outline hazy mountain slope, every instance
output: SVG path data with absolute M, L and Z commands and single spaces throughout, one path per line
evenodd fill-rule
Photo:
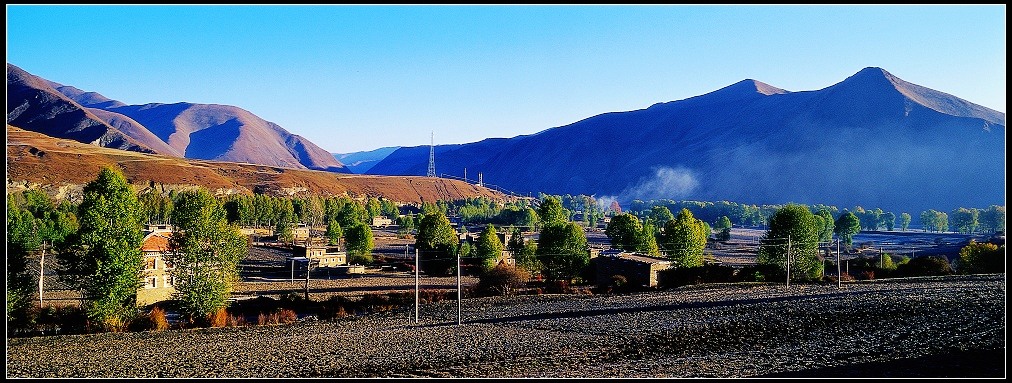
M 112 126 L 86 108 L 53 89 L 47 81 L 30 74 L 11 64 L 7 64 L 7 123 L 16 125 L 51 136 L 67 138 L 82 142 L 113 148 L 145 152 L 155 152 L 156 150 Z
M 436 147 L 436 172 L 460 176 L 463 168 L 482 172 L 485 181 L 522 194 L 542 192 L 614 196 L 624 201 L 655 198 L 726 200 L 754 203 L 823 203 L 846 207 L 857 205 L 917 213 L 928 208 L 949 210 L 959 206 L 985 207 L 991 204 L 1004 204 L 1004 114 L 979 106 L 953 96 L 903 81 L 879 68 L 866 68 L 841 82 L 816 91 L 789 92 L 754 80 L 745 80 L 707 94 L 633 111 L 608 113 L 530 135 Z M 427 146 L 399 149 L 374 166 L 368 174 L 425 174 L 428 158 Z
M 353 173 L 358 174 L 364 174 L 377 163 L 396 150 L 401 147 L 384 147 L 368 151 L 348 153 L 333 153 L 333 155 Z

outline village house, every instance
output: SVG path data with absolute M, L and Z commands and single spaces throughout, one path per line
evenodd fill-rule
M 173 266 L 165 260 L 169 250 L 169 239 L 171 231 L 154 230 L 147 233 L 144 238 L 141 249 L 144 256 L 144 262 L 141 287 L 137 294 L 137 305 L 143 306 L 170 299 L 175 290 L 173 277 L 171 273 Z
M 347 253 L 343 251 L 338 251 L 337 247 L 331 247 L 315 245 L 295 245 L 292 254 L 296 257 L 303 257 L 317 263 L 319 267 L 336 267 L 348 264 Z
M 382 216 L 375 216 L 377 217 L 373 217 L 371 226 L 376 227 L 385 227 L 393 225 L 393 221 L 389 218 Z
M 611 277 L 615 275 L 623 275 L 629 284 L 639 286 L 651 288 L 658 287 L 659 275 L 661 270 L 666 270 L 672 267 L 671 260 L 635 253 L 612 251 L 603 251 L 595 258 L 597 283 L 602 286 L 611 283 Z

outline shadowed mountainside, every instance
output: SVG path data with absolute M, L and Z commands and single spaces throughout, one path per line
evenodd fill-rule
M 703 95 L 654 105 L 642 110 L 606 113 L 530 135 L 493 139 L 460 145 L 439 145 L 434 152 L 437 173 L 461 176 L 464 170 L 483 173 L 484 181 L 519 193 L 585 194 L 616 198 L 623 202 L 660 198 L 695 200 L 727 200 L 759 204 L 792 202 L 850 207 L 858 205 L 915 213 L 929 208 L 947 211 L 960 206 L 981 207 L 1004 203 L 1005 115 L 950 95 L 901 80 L 881 68 L 868 67 L 837 84 L 815 91 L 790 92 L 753 80 L 745 80 Z M 369 170 L 366 174 L 423 175 L 427 171 L 428 146 L 399 148 Z

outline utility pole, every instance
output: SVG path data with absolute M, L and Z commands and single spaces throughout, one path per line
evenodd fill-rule
M 838 237 L 837 242 L 837 253 L 838 279 L 838 289 L 842 288 L 842 281 L 841 266 L 840 259 L 841 261 L 840 244 L 840 240 Z
M 430 147 L 429 160 L 427 172 L 427 177 L 436 177 L 434 161 L 434 131 L 430 138 Z
M 290 259 L 291 263 L 291 275 L 290 284 L 293 285 L 294 285 L 294 267 L 295 261 L 294 257 Z
M 308 303 L 309 299 L 309 291 L 310 273 L 312 260 L 307 257 L 307 271 L 305 285 L 305 299 Z
M 40 260 L 39 288 L 40 310 L 43 306 L 43 297 L 44 275 L 44 261 L 45 257 L 46 247 L 45 240 L 42 243 L 42 254 Z
M 457 308 L 458 320 L 457 322 L 458 326 L 462 324 L 462 303 L 461 280 L 461 261 L 460 252 L 458 246 L 457 259 L 457 295 L 458 301 Z
M 787 254 L 786 258 L 787 270 L 786 287 L 790 288 L 789 287 L 790 275 L 791 251 L 791 244 L 790 237 L 788 234 L 788 243 Z
M 415 323 L 417 324 L 419 321 L 419 251 L 416 247 L 415 254 Z

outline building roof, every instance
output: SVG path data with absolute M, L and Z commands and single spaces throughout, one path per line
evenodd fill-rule
M 672 262 L 667 259 L 655 257 L 643 254 L 633 253 L 627 252 L 623 252 L 616 254 L 605 254 L 602 251 L 601 257 L 630 260 L 632 261 L 649 264 L 668 264 Z
M 143 251 L 151 251 L 164 252 L 169 249 L 169 239 L 167 233 L 161 232 L 150 232 L 144 237 L 141 249 Z

